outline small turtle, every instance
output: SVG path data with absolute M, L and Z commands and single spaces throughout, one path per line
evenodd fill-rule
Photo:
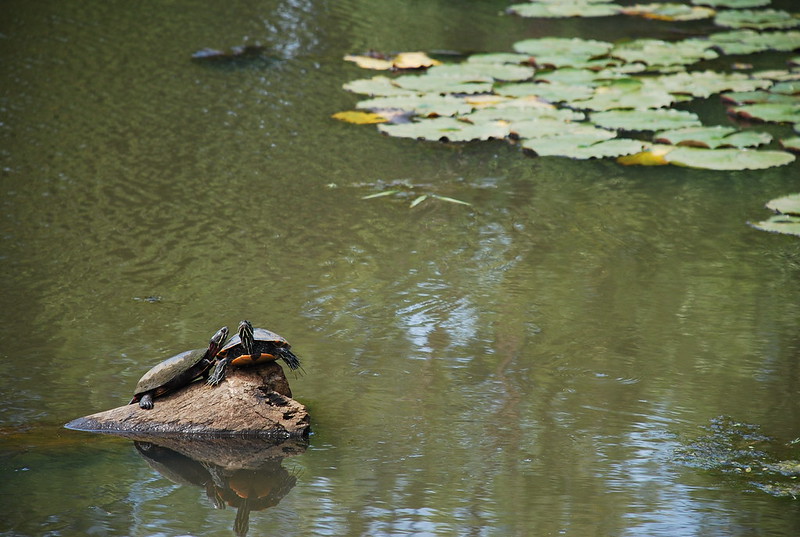
M 186 386 L 199 377 L 207 378 L 228 333 L 228 327 L 223 327 L 210 338 L 208 349 L 198 349 L 186 351 L 167 359 L 156 365 L 143 375 L 136 386 L 134 395 L 129 404 L 138 402 L 140 407 L 144 409 L 152 409 L 154 405 L 153 399 Z
M 237 366 L 281 359 L 286 363 L 291 370 L 300 369 L 300 362 L 296 355 L 290 351 L 290 344 L 282 336 L 262 328 L 254 328 L 249 320 L 244 320 L 239 323 L 238 334 L 232 337 L 217 355 L 218 361 L 214 372 L 208 380 L 208 384 L 213 386 L 219 384 L 225 377 L 227 365 L 232 364 Z

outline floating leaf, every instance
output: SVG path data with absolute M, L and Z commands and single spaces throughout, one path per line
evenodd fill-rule
M 780 139 L 781 146 L 785 149 L 796 153 L 800 153 L 800 137 L 790 137 L 792 138 Z
M 800 122 L 800 104 L 778 103 L 766 103 L 762 104 L 753 104 L 730 108 L 731 113 L 747 119 L 753 119 L 771 122 L 786 122 L 793 123 Z
M 551 38 L 539 38 L 520 41 L 513 45 L 514 50 L 521 53 L 528 54 L 533 57 L 537 65 L 570 66 L 582 66 L 586 64 L 593 58 L 603 56 L 612 48 L 612 44 L 607 42 L 574 38 Z
M 794 31 L 757 32 L 752 30 L 737 30 L 712 34 L 708 39 L 709 43 L 720 48 L 726 54 L 748 54 L 770 50 L 785 51 L 790 51 L 800 47 L 800 32 Z
M 392 69 L 393 65 L 391 61 L 385 59 L 362 55 L 346 55 L 343 60 L 353 62 L 358 66 L 365 69 L 380 70 L 388 70 Z
M 765 91 L 751 91 L 749 92 L 733 92 L 723 93 L 720 97 L 724 102 L 737 105 L 747 104 L 768 103 L 778 103 L 782 104 L 799 102 L 797 96 L 778 93 L 773 93 Z
M 685 147 L 677 147 L 665 155 L 667 162 L 682 166 L 713 170 L 748 170 L 761 169 L 784 165 L 794 161 L 795 157 L 789 153 L 781 151 L 761 151 L 742 149 L 708 149 Z
M 515 65 L 499 63 L 486 63 L 465 62 L 458 64 L 447 64 L 431 68 L 428 72 L 428 76 L 447 77 L 455 77 L 463 80 L 484 81 L 492 79 L 502 81 L 517 81 L 526 80 L 532 78 L 534 74 L 534 69 L 529 66 Z
M 781 10 L 763 9 L 765 10 L 732 10 L 722 11 L 718 13 L 714 21 L 716 25 L 735 28 L 771 29 L 772 28 L 791 28 L 800 25 L 800 18 L 785 11 Z
M 594 94 L 594 89 L 588 86 L 556 83 L 528 83 L 509 84 L 494 88 L 496 92 L 502 95 L 515 97 L 530 96 L 535 96 L 550 102 L 569 102 L 582 99 L 586 99 Z
M 615 110 L 592 113 L 589 119 L 595 124 L 606 128 L 628 130 L 662 130 L 701 125 L 699 119 L 693 112 L 668 109 L 658 109 L 654 110 Z
M 538 2 L 534 1 L 530 3 L 514 4 L 508 8 L 506 12 L 525 17 L 548 18 L 577 17 L 595 17 L 617 15 L 620 11 L 620 6 L 609 3 L 611 0 L 565 0 Z
M 575 140 L 581 139 L 592 143 L 616 137 L 614 132 L 587 124 L 560 120 L 551 118 L 542 118 L 533 120 L 517 121 L 511 121 L 509 127 L 510 132 L 521 139 L 549 138 L 570 135 Z
M 779 198 L 773 199 L 766 204 L 767 208 L 776 212 L 789 215 L 800 216 L 800 193 L 792 194 Z
M 472 204 L 468 202 L 445 196 L 443 196 L 435 194 L 431 194 L 431 197 L 444 201 L 451 203 L 464 205 L 469 206 L 473 205 Z
M 540 156 L 559 156 L 577 159 L 583 159 L 613 157 L 635 153 L 641 151 L 644 145 L 641 141 L 625 139 L 597 139 L 591 135 L 573 134 L 568 135 L 522 140 L 523 147 L 533 151 Z
M 622 79 L 613 82 L 609 85 L 596 88 L 592 97 L 588 99 L 574 101 L 571 107 L 592 110 L 631 109 L 644 109 L 665 107 L 670 105 L 676 100 L 671 94 L 652 85 L 646 85 L 636 79 Z
M 750 225 L 755 228 L 763 231 L 800 236 L 800 217 L 780 214 L 782 215 L 775 215 L 768 219 L 768 220 L 755 223 L 749 222 Z
M 710 127 L 692 127 L 659 132 L 654 135 L 654 141 L 658 143 L 709 148 L 728 147 L 745 148 L 771 143 L 772 138 L 771 134 L 753 131 L 739 131 L 732 127 L 712 126 Z
M 342 121 L 355 124 L 372 124 L 383 123 L 387 121 L 387 118 L 379 114 L 369 112 L 355 111 L 344 111 L 333 114 L 332 118 Z
M 469 63 L 475 63 L 506 64 L 510 64 L 517 65 L 529 63 L 530 59 L 529 55 L 514 53 L 483 53 L 479 54 L 474 54 L 465 59 Z
M 714 16 L 716 12 L 712 9 L 704 7 L 695 7 L 682 4 L 668 3 L 653 3 L 651 4 L 639 4 L 632 6 L 622 8 L 622 13 L 629 15 L 638 16 L 651 19 L 671 21 L 682 21 L 704 19 L 709 18 Z
M 498 121 L 482 122 L 475 124 L 447 117 L 438 117 L 440 118 L 424 119 L 410 123 L 393 125 L 380 125 L 378 130 L 390 136 L 438 141 L 445 140 L 453 142 L 461 142 L 473 140 L 501 139 L 508 135 L 508 123 Z
M 379 97 L 362 101 L 356 104 L 356 108 L 370 110 L 399 109 L 411 112 L 421 116 L 437 115 L 444 116 L 469 113 L 473 107 L 461 99 L 451 96 L 427 95 L 402 95 L 400 96 Z
M 346 90 L 355 93 L 373 96 L 380 96 L 400 95 L 412 93 L 410 91 L 399 87 L 394 84 L 390 78 L 382 75 L 379 75 L 369 79 L 360 79 L 349 82 L 342 86 Z
M 645 150 L 631 155 L 623 156 L 618 158 L 617 162 L 623 165 L 635 165 L 654 166 L 667 165 L 669 164 L 664 157 L 668 153 L 675 148 L 672 146 L 658 145 L 647 146 Z
M 653 39 L 640 39 L 616 45 L 610 54 L 627 62 L 640 62 L 652 66 L 688 65 L 701 60 L 715 59 L 719 55 L 710 49 L 707 41 L 696 39 L 691 39 L 675 42 L 669 42 Z
M 771 0 L 692 0 L 693 5 L 694 4 L 716 7 L 739 8 L 738 9 L 744 8 L 761 7 L 771 4 Z
M 713 71 L 692 71 L 660 76 L 645 80 L 648 84 L 674 94 L 689 94 L 695 97 L 705 98 L 711 95 L 725 90 L 746 91 L 769 87 L 772 83 L 767 80 L 752 78 L 742 73 L 721 73 Z
M 580 121 L 586 118 L 584 113 L 566 109 L 558 109 L 549 104 L 543 103 L 539 106 L 526 105 L 527 101 L 523 99 L 516 99 L 502 103 L 499 107 L 481 109 L 461 117 L 475 123 L 491 120 L 500 120 L 518 122 L 530 120 L 552 119 L 564 122 L 569 121 Z
M 423 93 L 434 93 L 438 94 L 457 93 L 463 94 L 482 93 L 490 92 L 492 89 L 491 77 L 485 77 L 487 81 L 481 82 L 473 81 L 478 77 L 469 77 L 439 76 L 432 74 L 419 75 L 407 75 L 398 77 L 394 79 L 394 84 L 405 90 Z
M 397 55 L 393 60 L 393 67 L 397 69 L 415 69 L 426 68 L 434 66 L 441 65 L 442 62 L 431 58 L 423 52 L 405 52 Z
M 792 95 L 800 93 L 800 82 L 792 81 L 788 81 L 775 84 L 770 89 L 770 93 L 777 93 L 781 94 Z

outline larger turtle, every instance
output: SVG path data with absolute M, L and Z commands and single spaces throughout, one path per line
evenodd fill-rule
M 238 335 L 233 336 L 217 355 L 217 364 L 213 374 L 208 379 L 207 383 L 212 386 L 220 383 L 225 377 L 227 366 L 231 364 L 238 366 L 282 359 L 292 371 L 301 368 L 299 358 L 290 350 L 291 346 L 285 338 L 271 331 L 261 328 L 254 328 L 251 322 L 245 319 L 239 323 L 238 330 Z
M 129 404 L 138 402 L 140 407 L 144 409 L 152 409 L 154 405 L 153 399 L 181 388 L 200 378 L 206 379 L 228 334 L 228 327 L 223 327 L 212 336 L 206 349 L 197 349 L 183 352 L 165 360 L 156 365 L 143 375 L 136 386 L 134 395 Z

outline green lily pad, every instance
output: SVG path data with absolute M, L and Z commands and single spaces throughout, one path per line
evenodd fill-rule
M 726 54 L 748 54 L 770 50 L 783 51 L 791 51 L 800 47 L 800 32 L 794 31 L 757 32 L 753 30 L 736 30 L 713 34 L 707 39 L 711 44 L 719 48 Z
M 401 88 L 410 91 L 421 93 L 435 93 L 439 94 L 456 93 L 465 94 L 484 93 L 491 92 L 492 88 L 492 81 L 491 77 L 485 77 L 485 81 L 480 82 L 475 80 L 478 77 L 468 77 L 438 76 L 434 74 L 426 74 L 422 75 L 406 75 L 395 78 L 393 83 Z
M 581 99 L 586 99 L 593 95 L 594 89 L 588 86 L 554 83 L 533 83 L 528 82 L 524 83 L 503 85 L 495 88 L 497 94 L 515 97 L 528 96 L 536 96 L 549 102 L 569 102 Z
M 440 65 L 430 68 L 427 72 L 427 76 L 444 77 L 453 77 L 465 80 L 483 81 L 491 79 L 503 81 L 520 81 L 532 78 L 534 74 L 534 69 L 529 66 L 516 65 L 497 63 L 464 62 L 457 64 L 446 64 Z
M 594 40 L 587 40 L 576 38 L 561 38 L 552 37 L 548 38 L 539 38 L 520 41 L 513 45 L 514 50 L 520 53 L 527 54 L 534 58 L 537 65 L 551 65 L 561 67 L 568 66 L 579 67 L 591 64 L 592 59 L 604 56 L 612 47 L 611 43 Z
M 397 96 L 378 97 L 358 102 L 355 108 L 371 110 L 400 109 L 422 116 L 434 115 L 445 116 L 469 113 L 473 107 L 462 99 L 451 96 L 427 95 L 401 95 Z
M 635 109 L 640 110 L 670 106 L 675 100 L 674 96 L 667 92 L 652 85 L 647 85 L 636 79 L 629 78 L 615 81 L 608 85 L 596 88 L 592 97 L 588 99 L 571 102 L 571 107 L 599 111 L 617 109 Z
M 466 59 L 466 62 L 471 63 L 478 63 L 483 64 L 487 63 L 492 64 L 507 64 L 518 65 L 528 63 L 530 59 L 528 55 L 515 53 L 482 53 L 480 54 L 473 54 Z
M 714 16 L 716 12 L 712 9 L 704 7 L 689 6 L 684 4 L 668 3 L 652 3 L 650 4 L 635 4 L 637 5 L 622 8 L 622 13 L 628 15 L 639 16 L 645 18 L 672 21 L 679 21 L 696 20 L 710 18 Z
M 665 155 L 664 159 L 669 163 L 681 166 L 704 169 L 726 171 L 763 169 L 787 164 L 795 160 L 794 156 L 789 153 L 781 151 L 762 151 L 743 149 L 708 149 L 688 147 L 677 147 Z
M 800 17 L 782 10 L 763 9 L 765 10 L 728 10 L 719 12 L 715 18 L 714 23 L 720 26 L 735 28 L 769 29 L 780 28 L 791 28 L 800 25 Z
M 770 4 L 772 0 L 692 0 L 693 4 L 715 7 L 721 7 L 739 9 L 757 7 L 762 7 Z
M 779 139 L 780 143 L 783 148 L 796 153 L 800 153 L 800 137 L 790 137 L 792 138 Z
M 379 75 L 372 78 L 366 79 L 358 79 L 347 83 L 343 85 L 344 89 L 354 93 L 375 96 L 406 95 L 413 93 L 406 89 L 401 88 L 393 84 L 392 80 L 385 76 Z
M 585 119 L 584 113 L 566 109 L 559 109 L 551 106 L 545 107 L 526 106 L 524 100 L 517 101 L 513 100 L 502 103 L 495 107 L 490 107 L 477 110 L 467 115 L 461 117 L 475 123 L 484 121 L 499 120 L 518 122 L 523 121 L 534 120 L 551 119 L 564 122 L 571 121 L 580 121 Z
M 800 236 L 800 217 L 780 214 L 772 216 L 768 220 L 754 223 L 748 223 L 753 227 L 763 231 Z
M 620 78 L 620 75 L 610 71 L 605 71 L 599 72 L 586 69 L 564 68 L 548 71 L 540 71 L 535 74 L 534 81 L 543 81 L 571 85 L 594 86 L 599 85 L 607 79 L 611 79 Z
M 522 140 L 522 146 L 527 149 L 533 151 L 540 156 L 558 156 L 579 159 L 614 157 L 636 153 L 642 150 L 644 143 L 638 140 L 622 139 L 598 139 L 590 135 L 575 133 L 561 136 L 548 137 Z
M 800 94 L 800 82 L 796 81 L 788 81 L 784 82 L 781 82 L 774 85 L 770 88 L 770 92 L 773 93 L 791 95 Z
M 554 119 L 536 119 L 538 120 L 514 121 L 510 122 L 509 131 L 521 139 L 528 139 L 549 138 L 565 136 L 569 136 L 574 140 L 593 143 L 613 138 L 617 136 L 615 132 L 584 123 L 571 122 Z
M 767 208 L 776 212 L 796 216 L 800 216 L 800 193 L 796 193 L 771 200 L 766 204 Z
M 739 92 L 730 92 L 724 93 L 720 96 L 724 102 L 738 105 L 764 103 L 772 103 L 777 104 L 796 103 L 800 101 L 800 97 L 794 95 L 777 93 L 773 93 L 768 91 L 758 90 L 759 91 Z
M 800 104 L 768 103 L 747 105 L 731 108 L 731 112 L 741 117 L 748 119 L 755 119 L 770 122 L 781 122 L 795 123 L 800 122 Z
M 632 131 L 643 130 L 662 130 L 696 126 L 700 126 L 700 121 L 697 115 L 691 112 L 669 109 L 655 109 L 653 110 L 613 110 L 593 113 L 590 117 L 591 122 L 602 127 Z
M 717 53 L 709 48 L 709 44 L 706 40 L 690 39 L 674 42 L 669 42 L 653 39 L 640 39 L 618 44 L 610 51 L 610 55 L 628 62 L 638 62 L 653 66 L 688 65 L 701 60 L 709 60 L 718 57 Z
M 611 0 L 562 0 L 531 3 L 514 4 L 507 9 L 508 13 L 524 17 L 547 18 L 580 17 L 596 17 L 616 15 L 620 12 L 620 6 L 609 3 Z
M 437 141 L 447 140 L 453 142 L 460 142 L 476 140 L 501 139 L 508 135 L 508 125 L 504 122 L 497 121 L 474 124 L 448 117 L 437 117 L 439 118 L 424 119 L 410 123 L 393 125 L 389 124 L 379 124 L 379 130 L 389 136 Z
M 739 131 L 733 127 L 715 126 L 708 127 L 691 127 L 658 132 L 654 136 L 654 141 L 658 143 L 715 149 L 721 147 L 732 147 L 739 148 L 752 147 L 769 143 L 773 140 L 771 134 L 754 131 Z
M 721 73 L 713 71 L 692 71 L 660 76 L 645 80 L 648 84 L 674 94 L 687 94 L 701 98 L 705 98 L 711 95 L 725 90 L 748 91 L 769 87 L 773 82 L 767 80 L 754 78 L 742 73 Z

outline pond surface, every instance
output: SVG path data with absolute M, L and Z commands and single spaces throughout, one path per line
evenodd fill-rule
M 290 379 L 296 399 L 309 406 L 314 430 L 308 448 L 270 471 L 291 484 L 275 505 L 251 509 L 249 535 L 698 535 L 800 535 L 800 503 L 756 491 L 745 482 L 678 465 L 672 451 L 719 415 L 757 424 L 782 443 L 800 436 L 800 244 L 795 238 L 756 232 L 744 222 L 765 218 L 764 201 L 799 190 L 799 165 L 754 172 L 707 172 L 677 168 L 624 168 L 614 162 L 527 157 L 504 142 L 451 146 L 382 137 L 374 129 L 335 122 L 329 115 L 352 108 L 358 97 L 340 90 L 343 83 L 366 75 L 341 57 L 366 50 L 509 51 L 515 40 L 550 35 L 608 39 L 679 36 L 686 26 L 622 18 L 540 22 L 499 15 L 509 1 L 287 0 L 197 2 L 24 2 L 9 0 L 0 27 L 2 70 L 0 269 L 2 296 L 0 443 L 0 535 L 232 535 L 236 509 L 216 509 L 204 489 L 167 479 L 126 440 L 64 430 L 60 426 L 76 417 L 125 404 L 142 372 L 166 356 L 203 345 L 217 328 L 248 318 L 285 336 L 303 360 L 306 375 Z M 190 55 L 203 47 L 226 48 L 248 42 L 264 44 L 270 52 L 256 61 L 217 65 L 191 62 Z M 416 185 L 407 198 L 360 199 L 400 179 Z M 410 210 L 411 196 L 432 193 L 468 201 L 471 207 L 429 200 Z M 726 121 L 720 106 L 708 105 L 705 114 Z M 768 55 L 765 61 L 780 65 L 786 55 Z

